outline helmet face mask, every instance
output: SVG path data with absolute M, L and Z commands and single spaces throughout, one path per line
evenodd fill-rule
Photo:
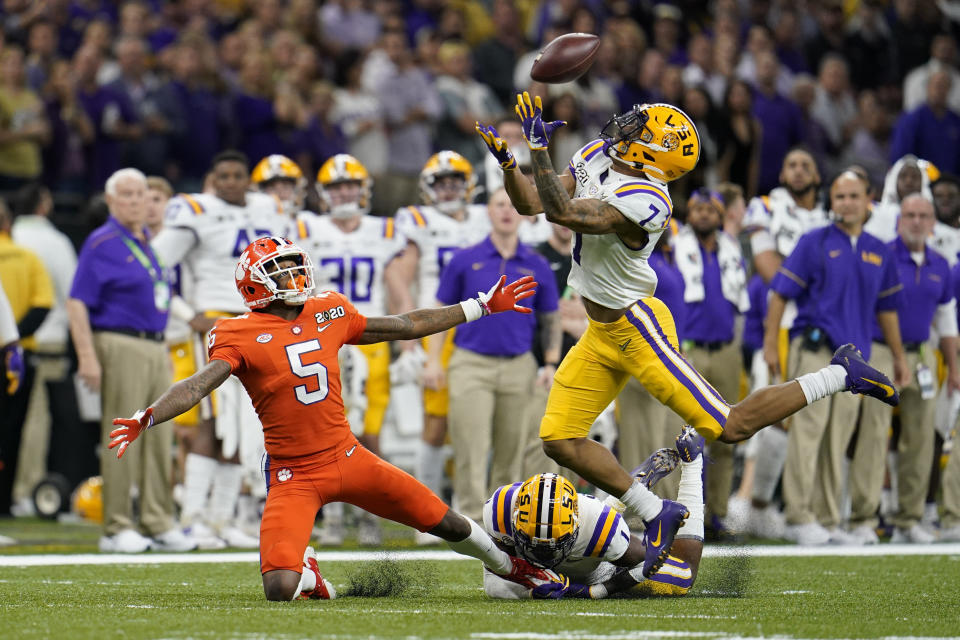
M 552 568 L 563 562 L 569 555 L 579 533 L 578 497 L 574 487 L 566 478 L 553 474 L 538 474 L 525 481 L 518 492 L 512 518 L 514 544 L 518 555 L 539 566 Z
M 663 182 L 675 180 L 690 171 L 696 166 L 700 152 L 699 134 L 692 119 L 679 109 L 671 105 L 657 103 L 637 105 L 623 114 L 614 116 L 601 130 L 600 137 L 605 141 L 604 153 L 615 161 L 643 171 L 651 178 Z
M 453 151 L 442 151 L 431 156 L 421 172 L 419 185 L 422 199 L 424 204 L 433 206 L 446 215 L 452 215 L 462 210 L 472 201 L 477 177 L 470 162 L 460 154 Z
M 255 240 L 240 256 L 235 275 L 236 285 L 247 306 L 252 309 L 263 308 L 275 300 L 281 300 L 289 306 L 297 306 L 304 303 L 314 288 L 313 265 L 308 255 L 302 249 L 285 238 L 266 237 Z

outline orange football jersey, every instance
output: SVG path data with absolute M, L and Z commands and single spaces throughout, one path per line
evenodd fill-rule
M 241 316 L 219 320 L 209 335 L 208 358 L 226 361 L 247 390 L 263 426 L 266 452 L 273 458 L 292 458 L 331 452 L 349 434 L 350 428 L 344 413 L 337 351 L 344 343 L 354 343 L 365 330 L 366 320 L 344 296 L 335 292 L 325 292 L 307 300 L 297 318 L 291 321 L 263 312 L 249 312 Z

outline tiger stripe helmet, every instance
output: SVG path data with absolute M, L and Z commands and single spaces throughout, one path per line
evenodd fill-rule
M 291 159 L 281 154 L 272 154 L 261 159 L 254 168 L 251 174 L 251 181 L 261 191 L 269 193 L 279 200 L 281 208 L 289 215 L 295 215 L 301 207 L 305 194 L 306 180 L 300 167 Z M 283 192 L 269 191 L 271 184 L 277 185 L 279 180 L 293 183 L 292 197 L 279 195 Z
M 534 475 L 523 483 L 518 491 L 512 515 L 513 536 L 518 554 L 525 559 L 541 567 L 552 568 L 561 563 L 569 554 L 577 538 L 580 525 L 578 506 L 578 495 L 572 483 L 565 477 L 550 473 Z
M 336 154 L 325 161 L 318 172 L 317 179 L 317 188 L 326 209 L 334 218 L 348 218 L 358 215 L 369 213 L 371 207 L 373 182 L 367 169 L 357 158 L 348 154 Z M 343 183 L 357 183 L 360 188 L 359 196 L 350 202 L 335 202 L 329 190 L 332 186 Z
M 477 178 L 471 163 L 463 156 L 455 151 L 445 150 L 437 153 L 430 157 L 421 172 L 419 183 L 421 197 L 424 204 L 435 206 L 443 213 L 451 214 L 463 208 L 472 201 L 477 182 Z M 464 183 L 461 191 L 457 198 L 441 202 L 435 189 L 436 180 L 447 176 L 459 176 L 463 178 Z
M 665 103 L 637 105 L 623 114 L 615 116 L 601 130 L 600 136 L 605 142 L 604 151 L 611 158 L 643 171 L 651 178 L 664 182 L 676 180 L 696 167 L 700 153 L 699 135 L 693 120 L 678 108 Z

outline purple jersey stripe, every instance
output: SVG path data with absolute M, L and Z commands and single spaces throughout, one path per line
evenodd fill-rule
M 651 347 L 659 359 L 676 379 L 687 389 L 702 408 L 721 425 L 725 425 L 726 417 L 717 410 L 704 396 L 690 379 L 682 373 L 663 351 L 640 320 L 636 318 L 629 309 L 625 315 L 640 333 L 643 338 Z
M 614 517 L 613 522 L 601 549 L 598 555 L 601 557 L 605 554 L 612 540 L 616 537 L 615 534 L 619 527 L 620 521 L 622 520 L 621 516 L 618 512 Z
M 643 186 L 636 186 L 638 187 L 633 187 L 625 191 L 615 191 L 617 197 L 624 197 L 638 193 L 642 193 L 656 197 L 661 202 L 662 202 L 667 212 L 671 212 L 672 208 L 669 202 L 664 197 L 654 190 Z
M 510 516 L 513 497 L 520 485 L 516 483 L 509 486 L 506 490 L 506 495 L 504 499 L 502 512 L 503 526 L 502 534 L 503 533 L 512 537 L 512 520 Z
M 585 556 L 593 555 L 593 551 L 597 544 L 603 529 L 603 526 L 606 521 L 609 512 L 611 508 L 609 505 L 605 505 L 599 517 L 593 534 L 585 550 Z
M 711 391 L 714 398 L 721 404 L 729 407 L 729 405 L 717 391 L 713 387 L 710 383 L 706 381 L 698 371 L 691 365 L 688 362 L 689 368 L 705 387 Z M 640 300 L 637 301 L 638 306 L 646 312 L 650 318 L 659 334 L 663 337 L 664 342 L 668 345 L 670 344 L 655 315 L 652 309 Z M 675 350 L 673 350 L 677 357 L 686 361 L 680 353 Z M 725 419 L 720 423 L 725 425 Z
M 266 489 L 267 493 L 269 493 L 270 485 L 270 459 L 269 454 L 265 454 L 264 472 Z

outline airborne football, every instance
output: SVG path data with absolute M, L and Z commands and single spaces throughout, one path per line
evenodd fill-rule
M 531 78 L 536 81 L 551 84 L 559 84 L 573 81 L 580 77 L 591 67 L 600 47 L 600 38 L 596 35 L 584 33 L 571 33 L 557 37 L 544 47 L 535 60 L 530 73 Z

